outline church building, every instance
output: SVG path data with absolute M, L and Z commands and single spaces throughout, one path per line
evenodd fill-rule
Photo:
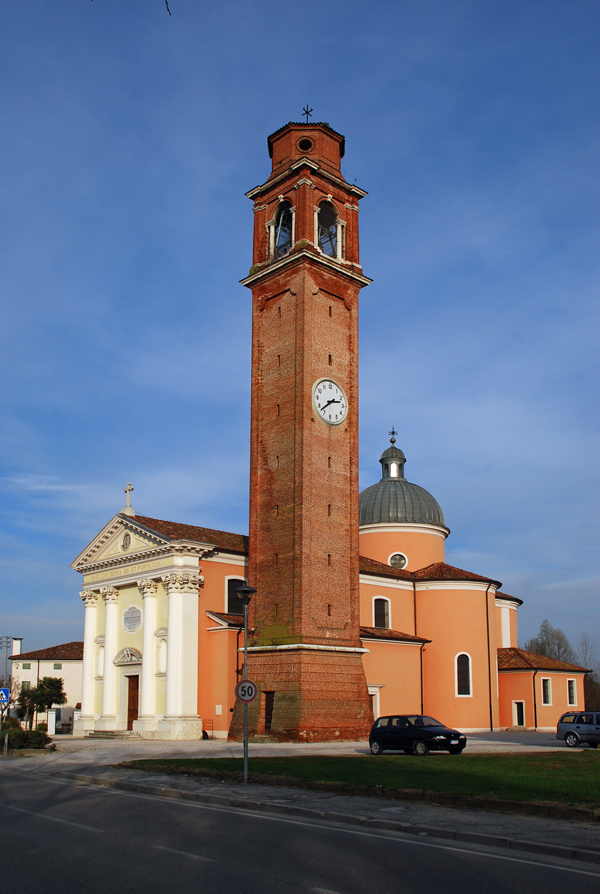
M 317 741 L 366 738 L 374 717 L 386 713 L 425 713 L 466 732 L 514 726 L 550 730 L 568 707 L 584 707 L 583 685 L 586 669 L 547 659 L 517 648 L 517 610 L 522 601 L 502 592 L 499 581 L 445 564 L 445 541 L 450 532 L 435 497 L 405 478 L 406 458 L 393 437 L 381 456 L 381 479 L 358 494 L 358 296 L 369 281 L 359 263 L 358 203 L 367 193 L 344 179 L 340 167 L 346 141 L 325 123 L 289 123 L 267 138 L 273 168 L 267 181 L 246 194 L 254 203 L 254 256 L 249 275 L 241 282 L 252 291 L 252 398 L 249 536 L 135 515 L 127 486 L 127 503 L 71 565 L 84 576 L 81 597 L 85 606 L 82 709 L 75 723 L 75 735 L 118 732 L 163 739 L 199 739 L 203 734 L 239 738 L 242 713 L 233 691 L 243 674 L 242 605 L 236 589 L 247 581 L 256 591 L 251 601 L 248 676 L 258 684 L 259 696 L 249 707 L 250 735 L 278 740 Z

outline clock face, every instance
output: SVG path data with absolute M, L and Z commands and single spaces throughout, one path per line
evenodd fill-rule
M 313 404 L 317 413 L 322 420 L 331 425 L 338 425 L 346 420 L 348 412 L 348 404 L 346 396 L 342 388 L 334 381 L 330 379 L 320 379 L 313 385 Z

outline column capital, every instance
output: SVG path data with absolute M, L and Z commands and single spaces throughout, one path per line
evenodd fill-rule
M 197 592 L 199 588 L 204 586 L 204 576 L 196 573 L 183 572 L 181 573 L 174 573 L 166 575 L 161 578 L 163 584 L 168 592 L 174 591 L 185 592 Z
M 155 597 L 157 593 L 158 581 L 149 579 L 145 579 L 143 580 L 137 581 L 137 586 L 143 598 L 149 597 Z
M 117 588 L 113 587 L 106 587 L 101 589 L 101 594 L 106 604 L 116 604 L 118 601 L 119 592 Z
M 98 591 L 88 590 L 82 590 L 79 594 L 86 607 L 90 606 L 95 607 L 97 603 L 98 597 L 100 595 Z

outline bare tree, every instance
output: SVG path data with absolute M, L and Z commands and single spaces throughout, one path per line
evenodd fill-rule
M 587 674 L 584 682 L 585 702 L 585 706 L 586 710 L 600 710 L 600 670 L 598 659 L 597 651 L 593 640 L 588 633 L 582 633 L 577 652 L 579 660 L 582 666 L 589 668 L 591 672 Z
M 553 627 L 546 618 L 541 624 L 537 635 L 526 642 L 523 647 L 525 650 L 557 660 L 569 663 L 576 663 L 576 656 L 565 634 L 561 629 Z

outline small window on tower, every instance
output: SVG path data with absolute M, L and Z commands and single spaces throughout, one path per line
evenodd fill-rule
M 320 205 L 318 217 L 318 241 L 319 247 L 324 254 L 334 258 L 337 257 L 337 215 L 334 207 L 330 202 L 326 201 Z
M 274 252 L 275 258 L 282 258 L 290 251 L 292 244 L 292 219 L 291 204 L 288 202 L 282 202 L 279 206 L 276 218 L 275 225 Z

